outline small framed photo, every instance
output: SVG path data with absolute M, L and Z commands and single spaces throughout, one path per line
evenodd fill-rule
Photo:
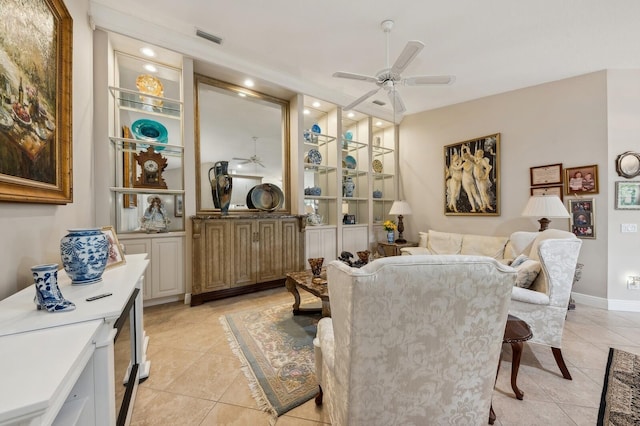
M 622 210 L 640 210 L 640 181 L 615 181 L 615 209 Z
M 554 195 L 558 196 L 563 201 L 563 188 L 562 184 L 557 186 L 532 187 L 530 190 L 530 195 Z
M 125 257 L 119 242 L 115 231 L 112 226 L 106 226 L 101 228 L 101 230 L 107 237 L 109 244 L 109 254 L 107 262 L 107 268 L 126 263 Z
M 570 215 L 570 222 L 571 230 L 577 237 L 585 239 L 596 239 L 595 227 L 594 198 L 577 198 L 568 201 L 568 208 Z
M 530 176 L 531 186 L 541 186 L 562 185 L 562 172 L 563 168 L 561 163 L 559 164 L 555 164 L 542 166 L 532 167 L 530 169 Z
M 597 165 L 588 165 L 590 166 L 585 166 L 569 168 L 565 168 L 565 179 L 564 183 L 565 191 L 565 195 L 596 194 L 599 192 L 598 185 L 598 173 Z
M 174 216 L 177 217 L 182 217 L 184 213 L 183 210 L 183 195 L 181 194 L 176 194 L 174 197 Z

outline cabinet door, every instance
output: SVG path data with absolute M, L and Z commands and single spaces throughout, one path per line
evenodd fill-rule
M 307 228 L 305 232 L 306 236 L 305 242 L 306 246 L 306 253 L 305 258 L 312 258 L 323 257 L 325 260 L 325 264 L 332 260 L 336 260 L 337 248 L 336 228 L 320 228 L 313 229 Z M 305 264 L 303 269 L 308 268 Z
M 228 250 L 230 242 L 230 228 L 228 223 L 222 221 L 215 220 L 211 221 L 206 221 L 204 225 L 204 235 L 201 235 L 199 239 L 194 240 L 193 281 L 192 290 L 193 294 L 199 294 L 217 290 L 225 289 L 230 287 L 230 260 Z
M 231 263 L 232 267 L 231 286 L 235 287 L 255 284 L 257 275 L 256 270 L 256 249 L 253 242 L 257 243 L 258 237 L 257 232 L 254 228 L 254 221 L 244 220 L 239 220 L 232 223 L 231 254 Z
M 282 261 L 284 256 L 283 249 L 284 244 L 281 237 L 281 220 L 257 220 L 256 224 L 258 236 L 257 247 L 257 282 L 263 282 L 270 281 L 282 278 Z
M 356 257 L 356 252 L 369 249 L 368 240 L 368 228 L 363 226 L 352 226 L 354 227 L 345 226 L 343 229 L 343 245 L 342 250 L 347 251 L 351 253 Z
M 282 276 L 289 272 L 299 271 L 305 268 L 304 266 L 303 235 L 300 231 L 298 219 L 284 219 L 281 223 L 281 235 L 282 247 L 281 251 L 282 259 Z
M 154 279 L 151 288 L 151 298 L 156 298 L 176 295 L 184 293 L 184 261 L 183 263 L 184 242 L 182 237 L 171 237 L 169 238 L 156 238 L 152 240 L 152 259 L 151 264 Z
M 125 253 L 128 254 L 139 254 L 146 253 L 148 258 L 151 260 L 151 264 L 153 265 L 151 241 L 148 239 L 124 239 L 119 242 L 124 243 Z M 146 270 L 144 277 L 143 299 L 150 299 L 152 293 L 153 269 L 154 268 L 150 267 Z

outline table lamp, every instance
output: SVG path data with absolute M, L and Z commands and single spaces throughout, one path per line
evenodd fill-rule
M 564 205 L 558 196 L 554 195 L 536 195 L 531 196 L 521 215 L 525 217 L 542 217 L 539 219 L 540 227 L 539 231 L 543 231 L 547 229 L 550 222 L 549 218 L 569 218 L 570 216 Z
M 397 243 L 405 243 L 407 242 L 403 237 L 404 226 L 403 221 L 403 215 L 408 215 L 413 214 L 410 205 L 405 201 L 394 201 L 389 212 L 390 215 L 398 215 L 398 223 L 397 228 L 399 233 L 398 238 L 394 241 Z

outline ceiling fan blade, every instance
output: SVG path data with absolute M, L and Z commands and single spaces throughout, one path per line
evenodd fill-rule
M 442 75 L 440 76 L 418 76 L 410 77 L 402 79 L 402 83 L 409 86 L 422 85 L 449 85 L 455 82 L 455 77 L 448 75 Z
M 402 73 L 406 68 L 420 52 L 424 48 L 424 44 L 419 41 L 409 41 L 391 68 L 391 72 L 398 74 Z
M 406 110 L 406 108 L 401 98 L 399 93 L 394 89 L 388 91 L 388 96 L 391 102 L 393 107 L 396 114 L 403 114 Z
M 333 77 L 349 79 L 362 81 L 366 81 L 370 82 L 377 83 L 377 79 L 375 77 L 358 74 L 345 72 L 334 72 Z
M 343 110 L 346 111 L 353 109 L 356 106 L 368 98 L 376 94 L 380 89 L 379 87 L 368 92 L 364 95 L 354 101 L 350 104 L 344 107 Z

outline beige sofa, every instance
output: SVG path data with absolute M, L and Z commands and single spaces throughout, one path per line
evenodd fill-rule
M 571 376 L 564 362 L 561 351 L 563 329 L 579 254 L 582 241 L 570 232 L 553 229 L 548 229 L 542 232 L 514 232 L 508 237 L 498 237 L 430 231 L 420 234 L 419 247 L 402 248 L 402 255 L 431 254 L 445 254 L 478 255 L 492 257 L 508 265 L 521 254 L 528 257 L 527 263 L 537 264 L 538 271 L 525 288 L 517 286 L 513 286 L 509 312 L 527 322 L 532 327 L 533 337 L 530 342 L 550 346 L 564 378 L 571 380 Z M 522 282 L 519 271 L 517 281 Z

